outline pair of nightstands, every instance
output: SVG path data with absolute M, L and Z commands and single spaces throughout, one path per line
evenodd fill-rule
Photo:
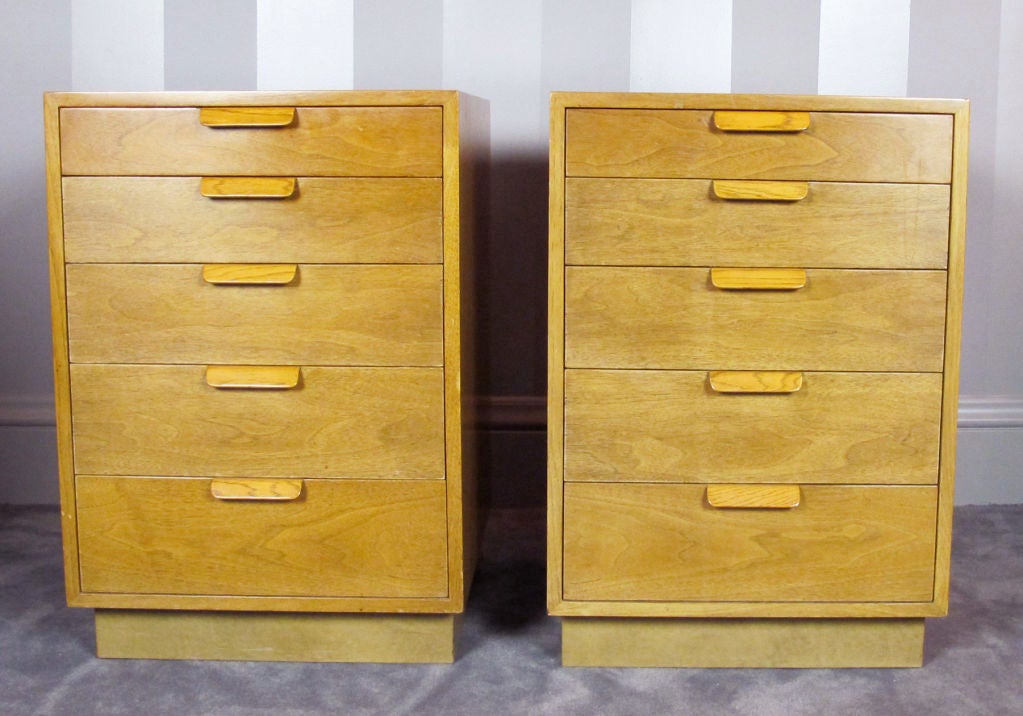
M 449 91 L 48 96 L 46 113 L 61 483 L 69 603 L 97 609 L 98 652 L 109 656 L 448 661 L 475 561 L 476 498 L 472 455 L 471 244 L 481 202 L 472 198 L 474 170 L 488 159 L 486 103 Z M 924 617 L 944 613 L 947 603 L 965 195 L 966 103 L 954 101 L 748 96 L 555 93 L 552 101 L 549 362 L 549 605 L 563 621 L 565 663 L 639 665 L 896 665 L 920 662 Z

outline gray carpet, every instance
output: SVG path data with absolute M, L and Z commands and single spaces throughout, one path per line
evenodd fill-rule
M 91 612 L 64 607 L 58 516 L 54 509 L 0 507 L 0 714 L 140 714 L 145 716 L 197 714 L 487 714 L 629 714 L 896 715 L 1023 714 L 1023 506 L 959 507 L 955 518 L 951 615 L 928 621 L 925 666 L 921 669 L 875 670 L 766 670 L 568 669 L 560 667 L 558 623 L 544 614 L 543 515 L 538 511 L 504 511 L 491 514 L 482 562 L 468 609 L 461 658 L 452 666 L 441 666 L 125 661 L 95 659 Z

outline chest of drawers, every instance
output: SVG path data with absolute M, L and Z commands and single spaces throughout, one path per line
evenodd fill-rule
M 968 106 L 965 101 L 766 96 L 554 93 L 552 100 L 550 193 L 548 602 L 551 613 L 562 617 L 564 662 L 579 665 L 808 666 L 908 665 L 921 663 L 924 619 L 947 610 L 962 286 Z
M 67 594 L 70 605 L 96 608 L 98 652 L 105 656 L 329 660 L 440 661 L 453 659 L 454 628 L 472 578 L 476 542 L 476 493 L 472 454 L 472 256 L 475 177 L 488 152 L 489 122 L 485 102 L 455 92 L 49 94 L 45 104 L 58 433 Z

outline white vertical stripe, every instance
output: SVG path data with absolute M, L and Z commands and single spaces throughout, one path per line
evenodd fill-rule
M 499 153 L 511 150 L 546 151 L 548 98 L 541 91 L 541 74 L 543 1 L 539 0 L 445 0 L 443 10 L 443 82 L 445 87 L 454 88 L 486 98 L 490 101 L 493 151 Z
M 731 83 L 732 33 L 732 0 L 634 0 L 632 5 L 631 30 L 630 90 L 637 91 L 694 92 L 729 92 Z
M 825 94 L 904 96 L 907 90 L 908 73 L 911 0 L 821 0 L 821 12 L 818 93 Z
M 257 89 L 278 90 L 351 89 L 354 85 L 354 0 L 257 0 Z
M 164 79 L 164 0 L 72 0 L 71 15 L 71 75 L 72 89 L 78 91 L 141 91 L 162 90 Z

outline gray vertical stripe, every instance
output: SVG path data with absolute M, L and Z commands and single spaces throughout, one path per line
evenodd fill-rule
M 627 91 L 629 87 L 631 0 L 545 0 L 543 8 L 541 54 L 543 91 Z
M 994 184 L 993 168 L 996 160 L 996 116 L 998 97 L 1000 1 L 992 0 L 963 3 L 958 0 L 915 0 L 911 7 L 908 94 L 912 96 L 966 97 L 971 100 L 970 158 L 966 266 L 966 292 L 964 306 L 961 388 L 964 394 L 997 393 L 995 342 L 1004 325 L 1018 325 L 1014 308 L 1004 298 L 993 295 L 991 277 L 1000 261 L 999 254 L 1003 249 L 993 244 Z
M 46 193 L 43 146 L 42 91 L 68 89 L 71 83 L 71 10 L 69 0 L 44 0 L 28 3 L 0 2 L 0 20 L 5 38 L 0 43 L 0 85 L 3 89 L 4 129 L 0 134 L 0 294 L 3 307 L 3 330 L 0 334 L 0 396 L 44 395 L 52 392 L 48 279 Z
M 773 93 L 816 94 L 818 83 L 820 12 L 820 0 L 775 0 L 767 4 L 761 0 L 733 0 L 732 55 L 732 91 L 740 93 Z
M 249 90 L 256 88 L 256 0 L 164 0 L 165 87 L 169 90 Z
M 400 0 L 354 0 L 354 87 L 360 89 L 437 89 L 443 87 L 443 0 L 420 0 L 412 3 Z

